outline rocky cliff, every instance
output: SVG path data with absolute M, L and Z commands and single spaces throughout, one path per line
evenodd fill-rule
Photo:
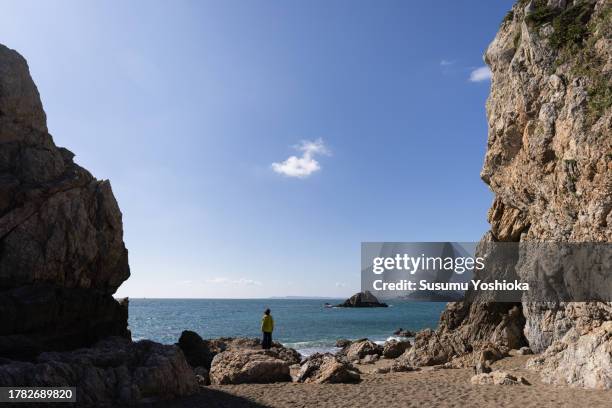
M 610 242 L 612 238 L 612 100 L 611 77 L 612 7 L 610 1 L 519 0 L 505 17 L 495 38 L 485 53 L 485 60 L 492 70 L 492 83 L 487 105 L 489 130 L 487 151 L 481 176 L 496 195 L 488 216 L 491 228 L 482 241 L 547 242 Z M 439 330 L 417 336 L 417 343 L 409 357 L 413 364 L 428 364 L 444 362 L 465 354 L 489 342 L 508 348 L 516 348 L 528 344 L 534 351 L 545 353 L 531 362 L 530 366 L 541 371 L 543 381 L 596 388 L 612 388 L 612 305 L 608 303 L 539 303 L 530 298 L 521 303 L 453 303 L 442 313 Z
M 127 325 L 128 311 L 127 300 L 117 301 L 112 297 L 119 285 L 129 277 L 128 254 L 123 242 L 122 216 L 108 181 L 98 181 L 86 170 L 74 163 L 72 152 L 55 145 L 47 129 L 45 112 L 25 59 L 15 51 L 0 44 L 0 386 L 76 386 L 79 405 L 116 406 L 146 401 L 154 398 L 184 395 L 196 391 L 195 377 L 180 349 L 145 341 L 132 343 Z
M 122 239 L 122 216 L 108 181 L 98 181 L 87 171 L 73 162 L 74 155 L 66 149 L 57 147 L 47 129 L 46 118 L 37 89 L 30 76 L 27 62 L 16 52 L 0 44 L 0 320 L 0 357 L 32 358 L 41 351 L 67 349 L 89 345 L 103 336 L 114 335 L 128 337 L 127 322 L 127 304 L 123 305 L 111 297 L 118 287 L 129 276 L 128 255 Z

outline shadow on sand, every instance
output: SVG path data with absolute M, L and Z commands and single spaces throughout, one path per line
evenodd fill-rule
M 245 398 L 236 396 L 223 391 L 206 388 L 201 390 L 198 394 L 173 400 L 160 401 L 152 404 L 144 404 L 139 406 L 144 407 L 159 408 L 163 407 L 188 408 L 245 408 L 269 408 L 269 406 L 258 403 Z

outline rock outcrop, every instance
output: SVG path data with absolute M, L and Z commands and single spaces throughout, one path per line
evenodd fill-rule
M 47 129 L 45 113 L 25 59 L 15 51 L 0 44 L 0 386 L 76 386 L 78 406 L 121 406 L 190 394 L 197 389 L 195 376 L 179 348 L 145 341 L 132 344 L 128 327 L 128 301 L 116 301 L 113 296 L 120 284 L 129 277 L 128 254 L 123 242 L 122 216 L 108 181 L 98 181 L 86 170 L 74 163 L 71 151 L 55 145 Z
M 0 365 L 0 385 L 5 386 L 72 386 L 77 388 L 76 396 L 79 406 L 123 406 L 130 405 L 137 401 L 142 402 L 172 398 L 193 393 L 197 388 L 195 375 L 187 364 L 181 351 L 177 348 L 148 341 L 132 342 L 123 338 L 106 338 L 92 347 L 65 352 L 45 352 L 40 354 L 34 362 L 15 361 Z
M 295 381 L 307 383 L 354 383 L 360 381 L 360 374 L 352 365 L 340 357 L 327 353 L 323 354 L 319 353 L 315 353 L 303 362 L 297 375 Z
M 254 350 L 247 349 L 243 350 L 225 351 L 216 355 L 212 362 L 209 374 L 211 384 L 232 384 L 255 383 L 267 383 L 291 381 L 289 364 L 285 361 L 278 358 L 272 353 L 267 350 Z
M 123 242 L 122 216 L 108 181 L 98 181 L 86 170 L 74 163 L 72 153 L 66 149 L 57 147 L 47 129 L 46 118 L 37 89 L 31 78 L 25 58 L 0 44 L 0 317 L 0 357 L 34 359 L 41 351 L 70 349 L 90 345 L 101 338 L 109 335 L 129 337 L 127 326 L 127 303 L 122 304 L 111 297 L 118 287 L 130 274 L 126 249 Z
M 496 195 L 488 216 L 492 228 L 483 238 L 482 242 L 610 242 L 612 238 L 612 184 L 609 179 L 612 169 L 612 129 L 611 58 L 612 6 L 608 0 L 594 0 L 567 2 L 536 0 L 519 0 L 505 18 L 495 38 L 486 51 L 485 60 L 492 70 L 491 92 L 487 102 L 487 113 L 489 126 L 487 151 L 481 176 Z M 513 350 L 527 345 L 535 352 L 545 352 L 532 367 L 540 369 L 544 382 L 610 389 L 612 374 L 610 367 L 612 340 L 606 333 L 612 314 L 611 303 L 592 302 L 588 303 L 539 302 L 528 295 L 521 303 L 451 303 L 441 315 L 439 330 L 419 335 L 411 352 L 417 364 L 439 364 L 475 350 L 480 342 L 491 342 Z M 515 271 L 522 277 L 530 273 L 528 267 Z M 550 267 L 547 272 L 552 276 L 559 271 Z
M 535 357 L 528 362 L 527 366 L 540 371 L 544 382 L 557 385 L 564 385 L 568 384 L 590 388 L 601 389 L 612 389 L 612 339 L 612 321 L 607 321 L 600 326 L 582 335 L 573 327 L 562 339 L 553 343 L 542 355 Z
M 261 340 L 256 338 L 230 337 L 225 337 L 213 339 L 203 339 L 196 333 L 192 331 L 183 331 L 176 346 L 181 348 L 189 364 L 193 367 L 203 367 L 207 369 L 211 368 L 213 358 L 218 354 L 227 351 L 261 350 Z M 277 342 L 273 342 L 271 348 L 267 350 L 268 354 L 286 362 L 290 365 L 299 364 L 302 358 L 300 354 L 294 349 L 286 347 Z
M 388 305 L 379 301 L 370 291 L 366 291 L 364 292 L 360 292 L 352 296 L 346 300 L 342 303 L 337 305 L 337 307 L 388 307 Z
M 470 380 L 471 384 L 478 385 L 531 385 L 525 378 L 519 376 L 515 376 L 503 371 L 493 371 L 493 372 L 477 374 L 473 376 Z

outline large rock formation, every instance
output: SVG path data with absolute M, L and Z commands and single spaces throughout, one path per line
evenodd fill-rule
M 127 302 L 123 305 L 111 297 L 118 287 L 130 275 L 126 249 L 123 242 L 121 214 L 108 181 L 98 181 L 90 173 L 73 162 L 73 154 L 66 149 L 56 147 L 47 129 L 46 118 L 37 89 L 30 76 L 26 60 L 16 52 L 0 44 L 0 317 L 0 357 L 33 358 L 42 350 L 60 350 L 89 345 L 102 337 L 110 335 L 129 337 L 127 326 Z
M 126 339 L 114 337 L 103 340 L 91 347 L 67 352 L 45 352 L 40 354 L 34 362 L 9 362 L 0 366 L 0 385 L 5 386 L 38 386 L 42 387 L 71 385 L 76 388 L 76 396 L 79 406 L 124 406 L 131 405 L 135 402 L 146 402 L 161 398 L 171 398 L 193 393 L 197 388 L 195 376 L 178 347 L 163 345 L 145 340 L 134 343 Z
M 127 326 L 128 300 L 118 301 L 112 297 L 119 285 L 130 276 L 126 249 L 123 242 L 122 216 L 108 181 L 98 181 L 86 170 L 74 163 L 72 152 L 56 146 L 47 130 L 46 119 L 37 89 L 30 76 L 26 61 L 16 52 L 0 44 L 0 386 L 76 386 L 79 406 L 116 406 L 193 393 L 197 387 L 195 377 L 179 348 L 145 341 L 132 344 Z
M 485 60 L 492 70 L 492 84 L 487 106 L 489 128 L 488 147 L 481 176 L 496 195 L 488 217 L 491 228 L 482 241 L 541 242 L 610 242 L 612 238 L 612 185 L 610 177 L 612 170 L 612 128 L 611 53 L 612 15 L 610 1 L 519 0 L 506 16 L 497 35 L 486 51 Z M 500 303 L 453 303 L 442 313 L 439 330 L 417 337 L 412 353 L 416 363 L 419 356 L 431 363 L 439 363 L 472 351 L 481 342 L 492 342 L 512 349 L 528 344 L 536 352 L 546 351 L 535 366 L 541 369 L 543 381 L 599 388 L 612 388 L 612 349 L 609 322 L 612 318 L 612 306 L 608 303 L 543 303 L 527 296 L 522 304 Z M 517 271 L 519 275 L 530 272 L 525 268 Z

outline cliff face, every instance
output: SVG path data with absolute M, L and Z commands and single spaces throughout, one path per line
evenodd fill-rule
M 612 78 L 612 17 L 610 1 L 520 0 L 506 16 L 497 35 L 486 51 L 485 58 L 493 73 L 490 95 L 487 102 L 488 130 L 488 147 L 481 176 L 496 195 L 488 216 L 491 228 L 482 241 L 591 242 L 610 242 L 612 238 Z M 427 362 L 432 355 L 438 356 L 435 362 L 442 362 L 472 351 L 481 342 L 491 342 L 511 349 L 527 343 L 535 352 L 546 352 L 531 362 L 530 366 L 541 371 L 544 382 L 612 389 L 612 305 L 608 303 L 538 303 L 529 297 L 521 304 L 451 303 L 443 313 L 438 331 L 417 338 L 420 342 L 412 351 L 411 361 L 416 364 Z
M 0 353 L 0 357 L 31 359 L 41 351 L 69 349 L 89 345 L 104 336 L 115 335 L 129 337 L 127 326 L 127 303 L 121 304 L 111 297 L 117 288 L 129 275 L 127 251 L 124 245 L 121 214 L 108 181 L 98 181 L 86 170 L 74 163 L 72 152 L 56 146 L 47 130 L 46 119 L 37 89 L 30 76 L 26 61 L 16 52 L 0 44 Z
M 66 149 L 56 147 L 46 127 L 46 120 L 37 89 L 32 80 L 25 60 L 16 52 L 0 44 L 0 386 L 75 386 L 79 391 L 76 396 L 79 406 L 130 406 L 140 402 L 191 394 L 198 389 L 193 371 L 178 348 L 145 341 L 132 343 L 127 326 L 128 310 L 126 301 L 117 302 L 112 295 L 130 273 L 126 249 L 123 242 L 122 216 L 108 181 L 98 181 L 90 173 L 73 162 L 73 154 Z

